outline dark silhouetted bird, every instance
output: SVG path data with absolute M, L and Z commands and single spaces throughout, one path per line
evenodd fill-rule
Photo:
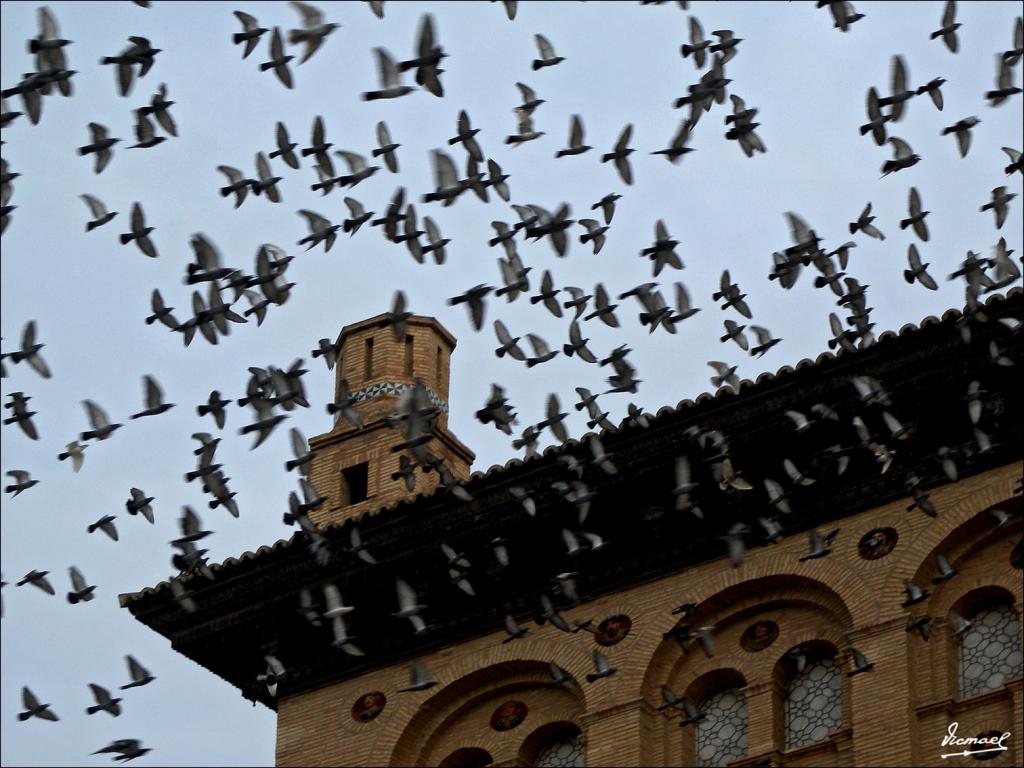
M 91 143 L 78 148 L 79 155 L 96 154 L 94 171 L 97 175 L 106 168 L 112 158 L 112 146 L 122 140 L 118 138 L 111 138 L 106 127 L 97 123 L 89 123 L 89 128 L 91 135 Z
M 628 147 L 631 138 L 632 130 L 632 124 L 628 124 L 621 133 L 611 153 L 602 154 L 602 163 L 613 159 L 616 168 L 623 182 L 628 185 L 633 184 L 633 179 L 631 167 L 628 160 L 628 155 L 635 151 Z
M 947 0 L 941 21 L 942 25 L 939 29 L 931 33 L 930 39 L 935 39 L 941 37 L 948 50 L 955 54 L 958 50 L 958 40 L 956 31 L 962 24 L 955 22 L 956 8 L 955 0 Z
M 266 62 L 260 64 L 260 70 L 265 71 L 273 69 L 280 82 L 288 89 L 293 89 L 293 81 L 291 73 L 287 65 L 295 56 L 284 54 L 284 45 L 280 28 L 275 26 L 271 37 L 270 48 L 270 59 Z
M 557 56 L 553 47 L 548 39 L 543 34 L 535 34 L 534 37 L 539 53 L 540 58 L 532 61 L 532 69 L 536 71 L 544 67 L 554 66 L 565 60 L 565 57 Z
M 972 128 L 982 121 L 977 118 L 973 116 L 963 119 L 952 125 L 947 127 L 942 130 L 942 135 L 955 134 L 957 140 L 960 157 L 962 158 L 967 155 L 971 142 L 972 136 L 970 132 Z
M 155 228 L 146 226 L 144 213 L 140 203 L 136 202 L 132 205 L 131 220 L 131 232 L 119 235 L 119 240 L 122 245 L 135 241 L 142 253 L 151 258 L 158 258 L 156 249 L 149 235 Z
M 232 38 L 235 45 L 245 42 L 245 48 L 243 54 L 243 59 L 248 57 L 256 47 L 262 35 L 270 30 L 260 27 L 257 20 L 253 16 L 237 10 L 232 12 L 243 25 L 243 32 L 233 34 Z
M 902 139 L 895 137 L 890 137 L 888 141 L 892 146 L 894 151 L 894 155 L 893 159 L 885 162 L 881 169 L 883 177 L 903 169 L 910 167 L 920 161 L 920 156 L 914 153 L 909 145 Z

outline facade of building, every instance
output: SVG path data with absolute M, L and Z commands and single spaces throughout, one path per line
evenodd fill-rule
M 743 384 L 739 392 L 702 396 L 599 435 L 615 471 L 596 464 L 588 440 L 570 442 L 530 459 L 469 476 L 473 455 L 447 429 L 448 361 L 456 342 L 434 319 L 413 317 L 402 342 L 375 318 L 342 330 L 338 381 L 345 380 L 365 424 L 360 430 L 344 421 L 310 443 L 317 452 L 310 480 L 328 500 L 314 515 L 333 557 L 325 566 L 311 558 L 302 534 L 213 567 L 215 581 L 184 577 L 198 608 L 183 612 L 165 583 L 120 598 L 138 619 L 169 638 L 176 649 L 278 712 L 278 765 L 571 766 L 705 765 L 762 766 L 1016 765 L 1024 761 L 1024 690 L 1021 635 L 1024 426 L 1019 396 L 1023 341 L 998 319 L 1022 316 L 1024 294 L 1018 289 L 987 302 L 987 323 L 952 312 L 880 337 L 876 345 L 852 354 L 825 355 Z M 471 501 L 438 486 L 438 472 L 417 472 L 417 495 L 408 495 L 398 470 L 404 433 L 387 425 L 401 396 L 419 379 L 440 414 L 428 447 L 463 482 Z M 298 611 L 302 590 L 317 596 L 329 582 L 354 606 L 345 623 L 362 656 L 334 647 L 328 621 L 316 627 Z M 428 628 L 419 634 L 397 613 L 396 579 L 414 588 Z M 270 653 L 288 668 L 274 699 L 257 679 Z M 605 545 L 569 554 L 562 530 L 599 532 Z M 407 692 L 413 660 L 421 664 L 437 685 Z M 540 614 L 544 595 L 569 625 L 560 629 Z M 810 532 L 827 537 L 830 553 L 811 558 Z M 530 632 L 516 640 L 503 628 L 506 614 Z M 693 488 L 680 488 L 678 457 L 685 455 Z M 454 548 L 470 566 L 450 566 L 440 544 Z M 747 545 L 735 566 L 727 555 L 729 538 Z M 354 528 L 376 564 L 352 551 Z M 614 672 L 594 679 L 596 650 Z M 785 412 L 798 411 L 812 420 L 801 430 Z M 473 596 L 455 584 L 464 577 Z

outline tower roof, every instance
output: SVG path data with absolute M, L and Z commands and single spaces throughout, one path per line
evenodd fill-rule
M 405 321 L 407 326 L 427 328 L 431 329 L 447 342 L 453 350 L 458 340 L 435 318 L 430 316 L 412 315 Z M 363 330 L 379 327 L 383 321 L 387 319 L 389 313 L 382 313 L 373 317 L 344 326 L 337 337 L 337 344 L 340 346 L 346 337 Z

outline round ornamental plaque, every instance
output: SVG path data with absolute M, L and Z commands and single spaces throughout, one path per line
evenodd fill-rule
M 886 527 L 873 529 L 867 532 L 860 540 L 858 546 L 858 552 L 861 558 L 868 560 L 876 560 L 888 555 L 894 548 L 898 539 L 898 535 L 895 529 Z
M 1000 756 L 1006 748 L 1000 749 L 995 745 L 1001 745 L 1005 742 L 1001 739 L 1003 732 L 996 730 L 991 730 L 977 735 L 978 742 L 978 746 L 972 746 L 967 748 L 972 752 L 972 757 L 976 760 L 982 761 L 993 759 Z
M 754 652 L 763 650 L 771 645 L 777 638 L 779 634 L 779 629 L 776 623 L 771 621 L 758 621 L 751 625 L 746 629 L 741 637 L 740 643 L 742 648 L 747 651 Z
M 387 701 L 385 694 L 379 691 L 363 694 L 354 703 L 351 710 L 351 714 L 354 720 L 365 723 L 374 720 L 383 710 Z
M 616 615 L 607 618 L 600 623 L 595 634 L 595 639 L 598 644 L 602 646 L 612 646 L 622 641 L 629 634 L 632 624 L 630 618 L 625 615 Z
M 507 701 L 497 708 L 492 715 L 490 720 L 490 724 L 493 729 L 500 732 L 511 730 L 521 724 L 525 719 L 528 713 L 528 708 L 523 702 L 517 701 Z

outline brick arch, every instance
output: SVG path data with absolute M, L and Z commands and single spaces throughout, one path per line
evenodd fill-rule
M 769 562 L 761 566 L 769 575 L 750 578 L 703 595 L 694 595 L 694 601 L 700 600 L 692 615 L 695 625 L 720 624 L 738 616 L 754 615 L 766 606 L 805 605 L 824 612 L 839 631 L 852 629 L 854 618 L 845 601 L 828 583 L 807 576 L 779 573 L 780 563 Z M 652 632 L 645 633 L 630 650 L 635 660 L 634 666 L 645 669 L 637 695 L 660 705 L 660 686 L 670 680 L 680 681 L 678 666 L 689 658 L 695 671 L 710 666 L 695 658 L 694 653 L 703 657 L 698 649 L 683 657 L 676 640 L 662 637 L 679 622 L 666 611 L 657 615 Z M 745 676 L 753 676 L 761 663 L 732 655 L 727 662 Z M 722 666 L 723 662 L 704 658 L 713 666 Z M 792 567 L 791 558 L 779 557 L 784 561 Z
M 459 748 L 470 747 L 486 750 L 499 763 L 516 756 L 520 742 L 528 733 L 515 730 L 502 733 L 482 728 L 470 744 L 445 738 L 458 724 L 460 720 L 489 702 L 505 695 L 511 698 L 543 698 L 545 705 L 541 710 L 554 712 L 556 720 L 577 719 L 585 710 L 585 693 L 582 688 L 550 688 L 549 662 L 527 652 L 528 658 L 512 658 L 509 649 L 515 642 L 465 658 L 460 658 L 455 666 L 464 672 L 420 704 L 404 727 L 389 755 L 381 755 L 381 763 L 406 766 L 433 764 Z M 581 677 L 575 669 L 581 662 L 564 648 L 552 659 L 577 679 Z M 545 722 L 537 718 L 541 713 L 531 706 L 531 731 Z M 423 762 L 432 756 L 432 763 Z
M 1019 519 L 1001 529 L 996 529 L 989 509 L 999 506 L 1018 511 L 1024 510 L 1024 499 L 1017 498 L 987 505 L 952 528 L 937 532 L 930 548 L 925 551 L 917 562 L 912 578 L 915 582 L 932 590 L 932 594 L 927 603 L 929 615 L 945 617 L 952 606 L 970 592 L 988 586 L 1004 588 L 1013 598 L 1015 603 L 1020 604 L 1024 595 L 1024 587 L 1019 573 L 1009 565 L 1010 554 L 1024 525 Z M 937 573 L 933 558 L 936 552 L 942 552 L 954 568 L 962 572 L 943 584 L 933 587 L 930 582 Z M 988 569 L 983 572 L 972 572 L 970 564 L 990 558 L 1006 566 L 995 573 Z
M 937 573 L 933 559 L 935 552 L 942 552 L 957 569 L 962 562 L 974 557 L 992 542 L 1002 538 L 1012 530 L 1020 530 L 1020 519 L 999 530 L 994 530 L 994 519 L 988 510 L 1004 506 L 1009 510 L 1024 511 L 1024 499 L 1012 496 L 1016 481 L 1013 477 L 1002 479 L 988 479 L 985 484 L 972 489 L 947 507 L 938 504 L 939 517 L 917 531 L 911 544 L 903 553 L 897 564 L 889 573 L 882 591 L 884 601 L 898 606 L 904 590 L 904 579 L 912 579 L 921 586 L 930 585 L 932 579 Z M 1010 571 L 1008 550 L 1006 562 Z
M 810 648 L 809 655 L 811 659 L 833 656 L 838 660 L 841 655 L 841 651 L 848 644 L 840 632 L 825 627 L 818 631 L 803 631 L 779 648 L 773 667 L 773 676 L 780 684 L 788 681 L 796 667 L 788 661 L 787 653 L 791 650 L 801 646 Z

